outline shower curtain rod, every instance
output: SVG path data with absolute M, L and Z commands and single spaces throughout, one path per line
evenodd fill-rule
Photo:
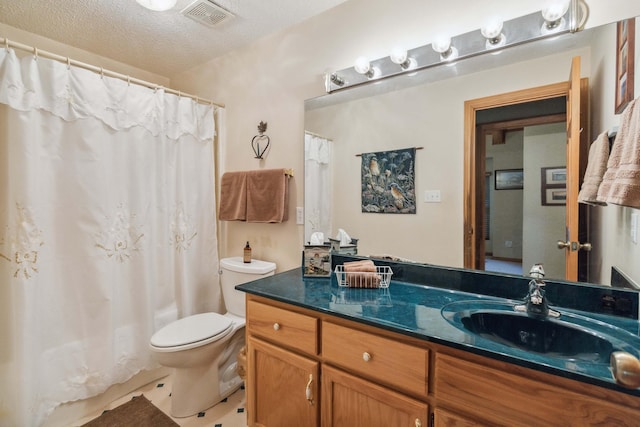
M 33 53 L 36 57 L 40 56 L 51 59 L 81 68 L 103 75 L 120 79 L 132 83 L 154 89 L 162 89 L 166 92 L 183 97 L 191 98 L 198 103 L 206 104 L 210 104 L 216 107 L 224 108 L 224 104 L 218 104 L 206 99 L 202 98 L 146 81 L 128 76 L 123 74 L 108 70 L 92 65 L 78 61 L 59 55 L 17 42 L 11 41 L 6 38 L 2 38 L 0 44 L 5 46 L 8 50 L 10 47 Z
M 319 134 L 309 131 L 305 130 L 305 133 L 310 135 L 313 136 L 328 140 L 333 142 L 333 139 L 329 138 Z

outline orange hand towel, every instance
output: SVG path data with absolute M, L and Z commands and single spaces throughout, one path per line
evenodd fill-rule
M 279 223 L 288 220 L 288 177 L 285 173 L 285 169 L 270 169 L 266 170 L 257 170 L 247 172 L 247 206 L 246 220 L 250 222 L 273 223 Z
M 247 208 L 246 184 L 247 178 L 247 172 L 227 172 L 222 175 L 221 182 L 220 205 L 218 219 L 227 221 L 238 220 L 242 221 L 246 220 Z

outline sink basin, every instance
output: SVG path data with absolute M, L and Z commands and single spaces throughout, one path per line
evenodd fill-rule
M 442 308 L 442 316 L 454 326 L 476 337 L 509 347 L 558 358 L 608 364 L 612 352 L 620 350 L 630 352 L 636 356 L 640 338 L 624 330 L 590 318 L 570 313 L 563 313 L 559 319 L 530 317 L 525 313 L 513 311 L 513 303 L 494 301 L 479 301 L 463 301 L 449 304 Z

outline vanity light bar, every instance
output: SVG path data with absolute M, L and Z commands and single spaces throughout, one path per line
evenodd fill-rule
M 487 48 L 487 40 L 482 34 L 480 29 L 459 35 L 451 38 L 451 46 L 456 48 L 457 56 L 454 61 L 443 61 L 441 54 L 435 51 L 432 44 L 421 46 L 407 51 L 407 56 L 416 62 L 410 69 L 405 69 L 392 61 L 389 56 L 370 61 L 370 67 L 376 70 L 376 76 L 372 77 L 359 73 L 352 67 L 329 73 L 325 75 L 325 89 L 327 93 L 335 92 L 396 76 L 408 74 L 446 64 L 449 65 L 461 60 L 489 53 L 493 54 L 501 50 L 531 42 L 581 30 L 587 18 L 587 7 L 583 0 L 571 0 L 571 5 L 565 16 L 567 25 L 552 32 L 544 32 L 540 30 L 546 25 L 541 12 L 533 13 L 504 22 L 502 32 L 505 38 L 504 44 L 495 49 Z

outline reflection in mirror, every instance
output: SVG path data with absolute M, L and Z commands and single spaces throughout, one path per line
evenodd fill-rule
M 331 198 L 332 164 L 331 160 L 332 152 L 332 143 L 331 139 L 309 132 L 305 132 L 304 140 L 305 166 L 305 185 L 315 190 L 306 194 L 305 203 L 305 242 L 314 245 L 322 244 L 331 236 L 332 224 L 332 205 Z
M 330 214 L 322 226 L 325 237 L 332 237 L 340 227 L 358 239 L 359 255 L 389 255 L 417 262 L 457 267 L 464 267 L 465 242 L 463 189 L 465 172 L 464 155 L 464 105 L 466 101 L 567 81 L 573 56 L 582 59 L 582 76 L 589 79 L 590 103 L 590 138 L 619 125 L 619 116 L 614 115 L 615 24 L 608 25 L 508 49 L 498 54 L 489 54 L 421 72 L 413 76 L 405 75 L 309 100 L 305 102 L 305 131 L 331 140 L 329 191 L 318 199 L 315 204 L 330 206 Z M 490 240 L 485 241 L 485 254 L 516 261 L 516 275 L 536 262 L 543 262 L 550 278 L 561 278 L 563 252 L 556 248 L 558 240 L 564 240 L 563 219 L 550 214 L 562 211 L 561 193 L 546 193 L 543 203 L 542 168 L 567 166 L 561 146 L 551 142 L 566 138 L 563 121 L 549 120 L 541 125 L 524 126 L 496 134 L 495 138 L 504 137 L 506 144 L 493 144 L 493 136 L 486 136 L 487 154 L 483 159 L 489 177 L 482 184 L 493 199 L 488 223 Z M 387 214 L 361 212 L 361 154 L 416 147 L 425 147 L 415 153 L 415 214 Z M 593 249 L 588 256 L 588 282 L 607 285 L 611 284 L 611 268 L 616 267 L 636 282 L 640 282 L 640 249 L 629 238 L 629 227 L 634 209 L 616 206 L 598 207 L 587 208 L 590 237 Z M 522 190 L 495 190 L 495 172 L 507 169 L 524 169 L 524 183 Z M 305 209 L 305 244 L 320 221 L 317 208 Z M 503 218 L 509 209 L 533 214 L 518 218 L 521 225 L 507 229 L 508 220 Z M 305 205 L 314 197 L 321 186 L 305 180 Z M 504 150 L 513 145 L 521 147 L 518 161 L 503 160 Z M 549 235 L 525 251 L 516 252 L 517 247 L 525 248 L 532 236 Z M 535 157 L 524 144 L 524 140 L 537 141 Z M 520 193 L 518 204 L 496 198 Z M 547 106 L 540 115 L 552 114 Z M 493 122 L 508 122 L 503 117 Z M 550 232 L 546 227 L 551 225 L 556 228 Z

